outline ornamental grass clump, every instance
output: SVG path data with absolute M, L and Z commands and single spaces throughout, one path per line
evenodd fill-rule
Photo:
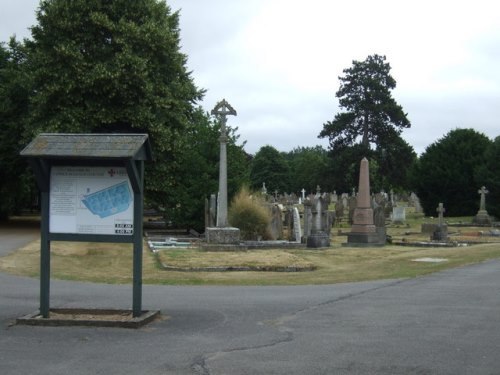
M 264 203 L 261 198 L 251 194 L 248 189 L 244 187 L 240 191 L 233 199 L 228 214 L 228 218 L 230 225 L 240 229 L 241 238 L 244 240 L 257 240 L 262 239 L 266 240 L 272 238 L 268 229 L 271 219 L 271 213 L 264 207 Z

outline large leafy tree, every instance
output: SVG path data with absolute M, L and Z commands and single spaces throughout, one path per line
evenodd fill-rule
M 378 146 L 384 145 L 393 140 L 396 135 L 400 134 L 403 128 L 410 128 L 410 123 L 402 108 L 392 97 L 391 92 L 396 86 L 396 80 L 390 75 L 391 65 L 385 62 L 386 57 L 375 54 L 369 56 L 363 61 L 353 61 L 352 67 L 343 70 L 344 76 L 339 77 L 341 84 L 336 94 L 341 108 L 345 109 L 345 112 L 337 113 L 332 121 L 328 121 L 321 132 L 319 137 L 328 137 L 333 150 L 353 145 L 359 142 L 364 146 L 369 148 L 372 143 Z
M 335 183 L 342 188 L 354 184 L 355 177 L 348 171 L 355 172 L 362 157 L 373 159 L 372 164 L 379 167 L 382 174 L 380 181 L 373 181 L 372 186 L 378 186 L 388 188 L 403 188 L 407 185 L 407 181 L 400 171 L 406 170 L 415 158 L 415 154 L 413 150 L 400 136 L 403 129 L 410 127 L 410 123 L 402 108 L 392 96 L 391 92 L 396 86 L 396 80 L 390 75 L 391 66 L 386 61 L 386 57 L 375 54 L 369 56 L 363 61 L 353 61 L 352 67 L 343 70 L 344 76 L 339 77 L 340 87 L 336 94 L 340 107 L 343 111 L 336 114 L 333 120 L 325 123 L 319 137 L 329 139 L 330 144 L 332 173 L 338 173 Z
M 193 228 L 199 231 L 204 230 L 204 208 L 205 198 L 218 191 L 220 123 L 213 121 L 199 108 L 195 113 L 195 123 L 188 127 L 186 135 L 190 141 L 176 154 L 176 159 L 181 167 L 176 172 L 176 176 L 170 189 L 170 193 L 165 196 L 160 192 L 156 200 L 164 200 L 165 217 L 177 227 Z M 239 138 L 236 128 L 227 127 L 228 140 L 227 147 L 228 175 L 228 194 L 230 199 L 243 185 L 249 185 L 249 165 L 248 156 L 243 149 L 243 145 L 237 144 Z
M 319 185 L 325 190 L 327 189 L 328 181 L 327 171 L 328 169 L 328 153 L 322 146 L 317 146 L 315 147 L 297 147 L 288 153 L 287 157 L 290 168 L 290 180 L 289 178 L 291 192 L 292 191 L 297 193 L 304 189 L 309 192 L 316 192 L 316 186 Z
M 156 162 L 146 167 L 146 193 L 149 204 L 168 211 L 173 206 L 179 206 L 186 195 L 178 182 L 184 168 L 183 164 L 186 160 L 185 151 L 192 145 L 193 125 L 207 120 L 197 112 L 196 103 L 202 96 L 204 91 L 197 88 L 186 66 L 188 57 L 180 51 L 179 14 L 171 11 L 164 1 L 152 0 L 131 1 L 127 0 L 42 0 L 37 15 L 38 24 L 32 28 L 32 40 L 26 42 L 29 54 L 29 67 L 33 80 L 29 138 L 40 131 L 57 132 L 134 132 L 149 133 Z
M 289 166 L 285 154 L 280 152 L 272 146 L 267 145 L 262 147 L 261 147 L 254 157 L 251 163 L 250 172 L 251 187 L 255 189 L 261 189 L 264 182 L 269 193 L 271 193 L 277 190 L 281 193 L 285 192 L 289 192 Z
M 444 205 L 448 215 L 455 216 L 473 215 L 477 212 L 479 199 L 477 191 L 481 186 L 485 185 L 485 181 L 478 179 L 478 169 L 487 164 L 485 151 L 489 148 L 492 142 L 489 138 L 473 129 L 455 129 L 446 134 L 443 138 L 428 146 L 415 165 L 412 170 L 412 182 L 426 215 L 435 215 L 436 208 L 441 201 Z
M 30 183 L 30 174 L 26 172 L 25 161 L 21 160 L 19 153 L 23 146 L 23 140 L 21 136 L 27 119 L 29 94 L 30 90 L 30 79 L 25 68 L 26 62 L 26 55 L 22 44 L 18 43 L 15 39 L 11 39 L 8 45 L 0 44 L 0 167 L 0 219 L 6 219 L 8 215 L 28 206 L 35 191 Z

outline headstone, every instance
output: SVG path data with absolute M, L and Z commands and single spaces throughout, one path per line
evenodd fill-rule
M 215 227 L 216 223 L 217 213 L 216 214 L 217 208 L 216 196 L 215 194 L 211 194 L 209 202 L 209 219 L 207 227 Z
M 343 199 L 339 199 L 336 204 L 335 207 L 336 220 L 339 225 L 342 220 L 344 215 L 344 210 Z
M 485 196 L 490 192 L 484 187 L 486 186 L 482 186 L 480 190 L 477 191 L 480 195 L 480 205 L 479 210 L 475 217 L 474 217 L 473 221 L 475 224 L 486 225 L 490 225 L 492 224 L 492 220 L 488 213 L 486 210 Z
M 311 233 L 312 229 L 312 222 L 313 218 L 312 213 L 312 200 L 307 198 L 304 202 L 304 217 L 303 215 L 304 221 L 304 230 L 303 235 L 306 239 Z
M 447 241 L 448 237 L 447 234 L 447 226 L 444 225 L 444 219 L 443 215 L 445 211 L 444 206 L 443 208 L 443 203 L 439 203 L 438 208 L 437 206 L 436 210 L 438 213 L 438 224 L 436 229 L 433 233 L 431 237 L 431 240 L 436 241 Z
M 335 190 L 332 195 L 331 193 L 331 202 L 333 203 L 337 203 L 338 199 L 338 196 Z
M 385 243 L 387 239 L 386 229 L 385 224 L 385 208 L 386 200 L 383 194 L 378 193 L 374 198 L 372 203 L 374 215 L 374 226 L 375 224 L 377 235 L 378 233 L 380 243 Z
M 302 197 L 302 201 L 306 200 L 305 199 L 305 190 L 304 187 L 301 191 Z
M 302 232 L 300 222 L 300 215 L 297 207 L 293 207 L 293 227 L 294 241 L 298 243 L 300 243 L 302 239 Z
M 397 207 L 393 207 L 392 218 L 392 222 L 395 224 L 403 224 L 406 220 L 406 208 L 403 206 L 395 206 Z
M 357 197 L 355 196 L 350 196 L 348 202 L 348 220 L 349 224 L 353 225 L 354 213 L 357 206 Z
M 262 190 L 261 191 L 263 195 L 266 195 L 267 193 L 267 189 L 265 185 L 265 182 L 263 182 Z
M 351 227 L 351 231 L 348 235 L 348 242 L 344 246 L 369 246 L 382 245 L 385 243 L 381 243 L 374 224 L 373 215 L 373 210 L 371 207 L 369 174 L 369 163 L 367 159 L 363 158 L 360 164 L 359 184 L 357 202 L 353 217 L 353 223 Z
M 277 205 L 273 204 L 270 208 L 271 212 L 271 221 L 269 225 L 269 231 L 273 240 L 282 239 L 283 237 L 283 229 L 282 212 L 281 208 Z
M 306 242 L 308 248 L 322 248 L 330 246 L 330 236 L 325 229 L 330 225 L 328 222 L 328 217 L 327 212 L 328 206 L 324 200 L 320 195 L 319 197 L 315 198 L 311 206 L 311 212 L 312 216 L 311 225 L 311 233 L 307 237 Z

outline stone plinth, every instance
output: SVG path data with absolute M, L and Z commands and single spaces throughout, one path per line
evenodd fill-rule
M 435 223 L 422 223 L 421 228 L 421 233 L 426 234 L 433 234 L 439 228 L 439 224 Z M 442 224 L 444 225 L 441 225 L 442 230 L 446 231 L 447 234 L 447 229 L 448 229 L 446 224 Z
M 307 238 L 307 248 L 321 248 L 330 247 L 330 236 L 326 233 L 322 232 L 318 232 L 310 235 Z
M 347 235 L 348 239 L 347 243 L 342 244 L 342 246 L 363 247 L 382 246 L 386 243 L 381 242 L 381 237 L 377 232 L 371 233 L 352 233 L 352 232 Z
M 480 210 L 476 215 L 473 220 L 474 225 L 475 224 L 484 225 L 491 225 L 492 223 L 491 217 L 489 215 L 486 210 Z
M 448 232 L 447 227 L 441 226 L 442 227 L 437 227 L 437 229 L 432 233 L 431 240 L 434 241 L 439 241 L 443 242 L 443 241 L 447 242 L 448 240 Z
M 206 242 L 209 244 L 234 245 L 240 245 L 240 229 L 232 227 L 213 227 L 211 228 L 206 228 Z

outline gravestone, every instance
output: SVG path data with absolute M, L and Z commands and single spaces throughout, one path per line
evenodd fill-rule
M 353 224 L 354 213 L 357 206 L 357 197 L 353 195 L 354 196 L 349 197 L 348 204 L 348 220 L 349 224 Z
M 374 224 L 373 211 L 371 207 L 369 172 L 369 163 L 367 159 L 363 158 L 360 164 L 359 184 L 357 202 L 353 217 L 353 223 L 351 227 L 351 231 L 348 235 L 348 242 L 343 246 L 379 246 L 385 243 L 381 243 Z
M 308 248 L 322 248 L 330 246 L 330 236 L 327 230 L 328 226 L 332 227 L 331 225 L 327 211 L 328 211 L 328 206 L 324 199 L 320 196 L 315 198 L 313 202 L 310 206 L 311 218 L 311 233 L 307 237 L 306 243 Z
M 492 223 L 491 217 L 489 215 L 486 209 L 485 199 L 485 195 L 489 193 L 489 191 L 484 187 L 486 186 L 482 186 L 480 190 L 477 191 L 480 195 L 480 205 L 479 210 L 475 217 L 474 217 L 473 221 L 475 224 L 484 225 L 491 225 Z
M 436 229 L 433 233 L 431 237 L 431 240 L 436 241 L 447 241 L 448 239 L 447 227 L 444 223 L 444 219 L 443 215 L 445 211 L 444 206 L 443 208 L 443 203 L 439 203 L 438 208 L 437 206 L 436 210 L 438 213 L 438 224 Z
M 337 224 L 340 224 L 344 216 L 344 208 L 343 199 L 338 199 L 335 205 L 335 210 L 336 220 Z
M 293 221 L 293 238 L 292 240 L 298 243 L 300 243 L 302 239 L 302 232 L 300 222 L 300 215 L 297 207 L 293 207 L 292 213 Z
M 209 199 L 208 202 L 208 209 L 206 227 L 214 227 L 216 226 L 217 214 L 217 203 L 216 196 L 215 194 L 211 194 Z
M 282 211 L 281 209 L 278 205 L 274 204 L 270 206 L 271 216 L 271 221 L 268 228 L 271 235 L 271 239 L 273 240 L 282 239 L 283 237 L 283 230 Z
M 395 206 L 397 207 L 393 207 L 392 216 L 392 223 L 397 224 L 403 224 L 406 220 L 406 208 L 403 206 Z
M 385 243 L 387 239 L 385 223 L 386 216 L 385 215 L 385 210 L 386 200 L 383 194 L 376 194 L 374 198 L 372 203 L 374 215 L 374 224 L 381 243 Z

